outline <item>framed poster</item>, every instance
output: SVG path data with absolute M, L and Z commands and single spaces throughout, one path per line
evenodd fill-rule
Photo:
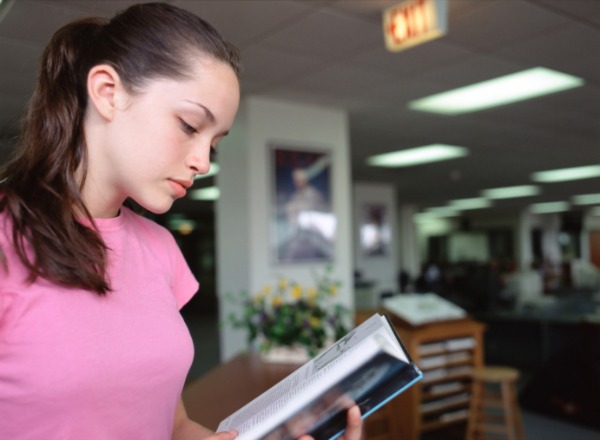
M 330 151 L 295 148 L 276 145 L 271 148 L 272 188 L 272 215 L 271 242 L 275 263 L 328 262 L 332 260 L 336 229 L 336 218 L 332 211 L 331 188 L 331 156 Z
M 382 203 L 364 203 L 362 209 L 362 219 L 360 229 L 360 243 L 362 252 L 364 257 L 384 257 L 389 255 L 389 248 L 391 244 L 391 230 L 388 217 L 387 206 Z

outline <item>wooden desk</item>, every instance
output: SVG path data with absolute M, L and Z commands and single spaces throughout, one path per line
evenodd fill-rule
M 190 418 L 210 429 L 216 430 L 219 422 L 287 376 L 300 366 L 295 364 L 275 364 L 262 362 L 257 353 L 243 353 L 218 366 L 190 384 L 184 389 L 183 400 Z

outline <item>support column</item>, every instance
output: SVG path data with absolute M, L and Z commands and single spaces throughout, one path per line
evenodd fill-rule
M 229 136 L 219 145 L 219 163 L 221 171 L 216 179 L 222 195 L 216 205 L 217 254 L 217 276 L 221 321 L 236 308 L 224 298 L 227 293 L 237 294 L 241 291 L 258 292 L 265 283 L 274 283 L 281 275 L 306 285 L 314 284 L 313 273 L 324 269 L 325 263 L 278 264 L 274 261 L 270 241 L 272 230 L 273 173 L 270 154 L 273 144 L 301 149 L 311 147 L 329 151 L 331 155 L 331 195 L 332 209 L 337 219 L 336 236 L 332 261 L 333 275 L 343 283 L 338 299 L 353 310 L 353 255 L 348 120 L 345 111 L 273 100 L 260 97 L 246 97 L 241 104 L 239 114 Z M 246 348 L 244 334 L 226 327 L 221 327 L 221 358 L 225 361 Z

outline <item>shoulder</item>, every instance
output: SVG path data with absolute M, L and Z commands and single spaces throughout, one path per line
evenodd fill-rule
M 22 286 L 29 274 L 28 270 L 25 267 L 18 256 L 12 238 L 12 221 L 9 215 L 4 211 L 0 211 L 0 294 L 5 288 L 15 285 Z M 25 243 L 25 250 L 30 251 L 29 246 Z

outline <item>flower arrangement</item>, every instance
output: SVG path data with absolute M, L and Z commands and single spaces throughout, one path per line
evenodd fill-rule
M 266 284 L 261 291 L 252 296 L 244 291 L 237 298 L 229 296 L 234 302 L 241 302 L 242 308 L 241 317 L 231 313 L 227 320 L 234 328 L 245 329 L 248 333 L 248 342 L 250 346 L 257 340 L 259 350 L 264 353 L 275 347 L 287 346 L 285 347 L 303 346 L 311 357 L 315 355 L 330 342 L 334 341 L 345 335 L 350 328 L 348 324 L 350 313 L 349 309 L 335 301 L 341 282 L 331 279 L 331 270 L 329 267 L 325 274 L 316 278 L 316 285 L 308 287 L 281 277 L 275 285 Z

